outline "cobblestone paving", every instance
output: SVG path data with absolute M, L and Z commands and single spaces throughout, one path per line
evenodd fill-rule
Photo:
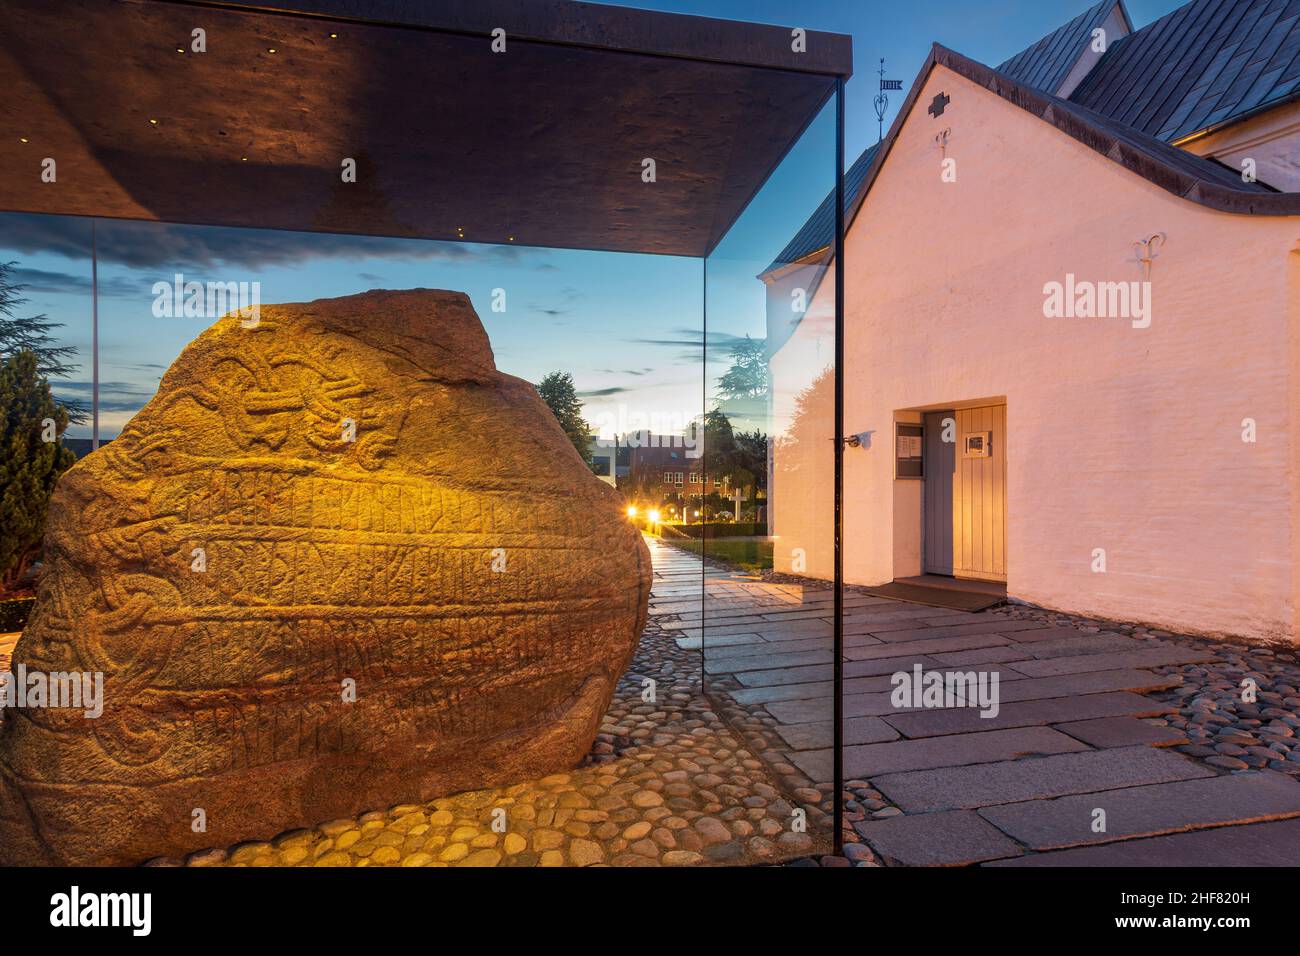
M 699 652 L 682 649 L 652 620 L 584 764 L 575 770 L 496 789 L 467 792 L 418 804 L 395 806 L 258 841 L 195 853 L 185 860 L 154 860 L 151 865 L 240 866 L 676 866 L 759 864 L 828 853 L 829 826 L 818 807 L 827 794 L 804 786 L 809 782 L 793 766 L 770 763 L 777 753 L 758 754 L 749 741 L 764 742 L 762 727 L 747 721 L 743 709 L 731 708 L 744 733 L 730 726 L 701 693 Z M 676 585 L 657 567 L 657 591 L 698 595 L 698 562 L 694 578 L 678 572 Z M 793 825 L 796 807 L 805 810 L 806 831 Z M 647 680 L 654 681 L 654 701 L 646 702 Z

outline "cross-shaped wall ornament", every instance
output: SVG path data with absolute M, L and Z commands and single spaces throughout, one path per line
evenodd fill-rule
M 950 99 L 944 92 L 940 92 L 933 100 L 927 112 L 935 118 L 940 117 L 945 112 L 946 106 L 950 103 Z

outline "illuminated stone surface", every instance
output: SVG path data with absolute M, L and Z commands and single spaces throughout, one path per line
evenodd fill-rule
M 106 700 L 98 720 L 67 709 L 5 711 L 0 747 L 0 860 L 10 863 L 126 863 L 236 842 L 373 808 L 531 778 L 574 767 L 588 750 L 645 623 L 652 568 L 644 543 L 623 517 L 621 499 L 585 467 L 530 384 L 497 372 L 487 337 L 466 295 L 415 289 L 264 308 L 254 328 L 229 315 L 197 338 L 168 370 L 157 394 L 113 443 L 79 462 L 59 483 L 45 540 L 48 564 L 36 611 L 13 657 L 32 671 L 103 671 Z M 196 809 L 206 816 L 206 833 L 191 828 Z M 343 698 L 355 680 L 355 703 Z

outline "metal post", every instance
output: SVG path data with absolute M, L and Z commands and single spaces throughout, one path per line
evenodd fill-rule
M 835 364 L 834 381 L 835 401 L 834 522 L 833 526 L 834 574 L 833 754 L 834 796 L 834 849 L 837 854 L 843 850 L 844 802 L 843 795 L 843 652 L 844 648 L 843 617 L 842 520 L 844 434 L 844 231 L 845 227 L 844 138 L 844 76 L 839 76 L 836 82 L 835 210 L 834 262 L 835 266 Z
M 97 231 L 96 220 L 92 218 L 91 222 L 92 228 L 92 450 L 97 450 L 100 445 L 99 412 L 99 366 L 97 270 Z

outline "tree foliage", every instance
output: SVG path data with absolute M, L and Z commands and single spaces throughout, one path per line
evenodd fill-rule
M 738 340 L 731 348 L 732 364 L 728 371 L 719 379 L 719 395 L 722 400 L 752 399 L 766 396 L 769 385 L 768 371 L 764 340 L 754 340 L 747 334 L 743 340 Z
M 19 581 L 39 551 L 49 504 L 57 479 L 75 460 L 73 454 L 57 440 L 69 424 L 68 410 L 53 400 L 48 383 L 41 374 L 38 356 L 33 351 L 24 349 L 0 361 L 0 529 L 0 583 L 8 589 Z
M 29 301 L 21 294 L 25 287 L 14 280 L 15 261 L 0 263 L 0 360 L 15 356 L 26 349 L 36 356 L 38 374 L 45 379 L 65 377 L 76 373 L 80 367 L 67 361 L 76 355 L 76 348 L 60 344 L 53 331 L 63 327 L 63 323 L 53 322 L 44 314 L 32 316 L 17 316 L 15 312 Z M 61 403 L 71 421 L 82 423 L 89 420 L 89 410 L 77 402 Z
M 588 440 L 592 429 L 582 416 L 583 403 L 578 399 L 572 375 L 557 371 L 546 375 L 536 389 L 583 460 L 590 466 L 593 462 Z
M 701 470 L 709 481 L 728 478 L 733 489 L 754 491 L 767 488 L 767 437 L 758 430 L 750 432 L 735 432 L 728 416 L 722 410 L 716 409 L 703 415 L 703 453 L 701 457 Z

